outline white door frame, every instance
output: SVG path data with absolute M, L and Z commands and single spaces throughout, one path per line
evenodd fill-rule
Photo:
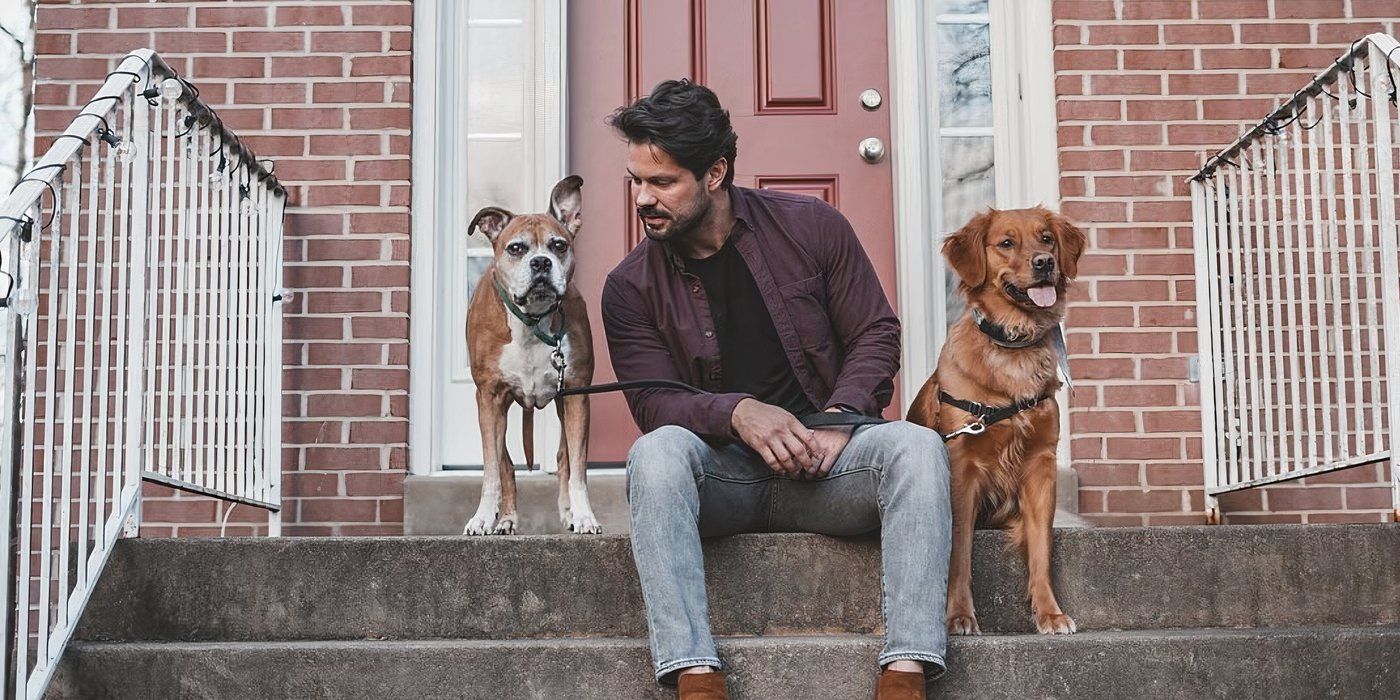
M 412 475 L 432 475 L 443 461 L 437 431 L 442 429 L 442 360 L 436 351 L 441 341 L 438 297 L 449 281 L 438 278 L 438 258 L 452 251 L 438 250 L 438 233 L 443 226 L 465 226 L 469 213 L 461 210 L 465 203 L 467 165 L 462 148 L 458 148 L 466 113 L 465 79 L 467 59 L 462 31 L 468 4 L 459 0 L 416 0 L 413 5 L 413 82 L 412 161 L 410 321 L 409 464 Z M 549 146 L 536 149 L 532 165 L 537 181 L 527 194 L 530 201 L 542 204 L 551 186 L 565 175 L 567 163 L 567 31 L 566 1 L 562 0 L 535 0 L 534 12 L 542 32 L 560 38 L 561 45 L 540 44 L 529 64 L 548 84 L 560 86 L 557 91 L 544 90 L 534 132 Z M 536 441 L 557 439 L 557 422 L 551 412 L 536 416 Z M 537 450 L 536 455 L 553 455 L 552 450 Z M 552 461 L 540 459 L 552 469 Z
M 894 173 L 894 211 L 900 316 L 903 328 L 901 396 L 905 411 L 933 369 L 947 331 L 945 265 L 939 252 L 941 217 L 936 19 L 931 3 L 921 0 L 889 0 L 890 39 L 892 158 Z M 990 0 L 990 15 L 995 145 L 996 205 L 1000 208 L 1022 207 L 1042 203 L 1051 208 L 1059 204 L 1059 181 L 1055 110 L 1051 0 Z

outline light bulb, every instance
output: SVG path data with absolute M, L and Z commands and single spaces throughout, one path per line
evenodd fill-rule
M 256 208 L 253 202 L 250 198 L 244 197 L 242 200 L 240 207 L 241 212 L 246 216 L 252 216 L 255 212 Z
M 37 296 L 33 289 L 28 287 L 23 287 L 11 293 L 7 301 L 7 307 L 15 313 L 25 316 L 27 316 L 35 311 L 38 301 Z
M 219 168 L 217 168 L 210 172 L 208 178 L 209 182 L 218 185 L 224 184 L 225 176 L 223 170 Z
M 130 163 L 136 158 L 137 150 L 133 143 L 128 140 L 123 140 L 116 145 L 112 150 L 116 157 L 120 159 L 122 163 Z
M 163 98 L 173 101 L 182 96 L 184 92 L 184 86 L 182 82 L 172 77 L 161 82 L 160 91 Z

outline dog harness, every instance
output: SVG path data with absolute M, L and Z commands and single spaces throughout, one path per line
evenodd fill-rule
M 1009 406 L 995 407 L 956 398 L 940 389 L 939 400 L 972 415 L 973 420 L 957 430 L 942 436 L 945 442 L 964 434 L 975 435 L 981 434 L 990 426 L 1031 408 L 1052 397 L 1054 392 L 1047 392 L 1039 397 L 1030 399 L 1023 399 Z M 1058 363 L 1068 386 L 1073 392 L 1073 384 L 1069 370 L 1066 347 L 1062 327 L 1057 323 L 1046 333 L 1031 337 L 1024 337 L 1011 332 L 987 318 L 979 309 L 973 308 L 971 312 L 977 328 L 995 344 L 1003 348 L 1020 349 L 1035 346 L 1044 341 L 1048 335 L 1054 348 Z
M 564 355 L 561 342 L 567 333 L 567 323 L 561 304 L 557 302 L 541 314 L 530 314 L 525 312 L 516 305 L 502 286 L 493 279 L 495 289 L 504 306 L 534 334 L 540 341 L 553 348 L 550 358 L 552 366 L 559 374 L 557 391 L 562 392 L 567 361 Z M 541 322 L 551 315 L 558 315 L 558 330 L 551 334 L 541 329 Z

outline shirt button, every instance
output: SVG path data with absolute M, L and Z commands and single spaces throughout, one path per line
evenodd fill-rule
M 711 330 L 706 330 L 703 334 L 706 339 L 711 338 L 714 336 L 714 332 Z
M 701 285 L 699 284 L 694 284 L 692 287 L 692 291 L 697 294 L 700 293 L 701 289 Z

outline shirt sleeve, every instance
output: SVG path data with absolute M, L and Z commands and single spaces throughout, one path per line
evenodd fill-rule
M 613 367 L 619 381 L 654 379 L 684 381 L 676 367 L 673 357 L 640 295 L 633 286 L 609 275 L 602 294 L 601 311 Z M 678 425 L 702 436 L 732 440 L 737 439 L 731 421 L 734 408 L 743 398 L 752 398 L 752 394 L 740 393 L 699 394 L 677 389 L 656 388 L 625 391 L 625 397 L 638 428 L 645 434 L 665 425 Z
M 893 397 L 893 377 L 899 371 L 901 325 L 886 296 L 870 260 L 848 220 L 835 209 L 821 202 L 816 202 L 817 260 L 822 269 L 828 289 L 828 312 L 836 338 L 843 350 L 844 360 L 833 391 L 823 410 L 839 404 L 850 406 L 867 415 L 878 415 Z

